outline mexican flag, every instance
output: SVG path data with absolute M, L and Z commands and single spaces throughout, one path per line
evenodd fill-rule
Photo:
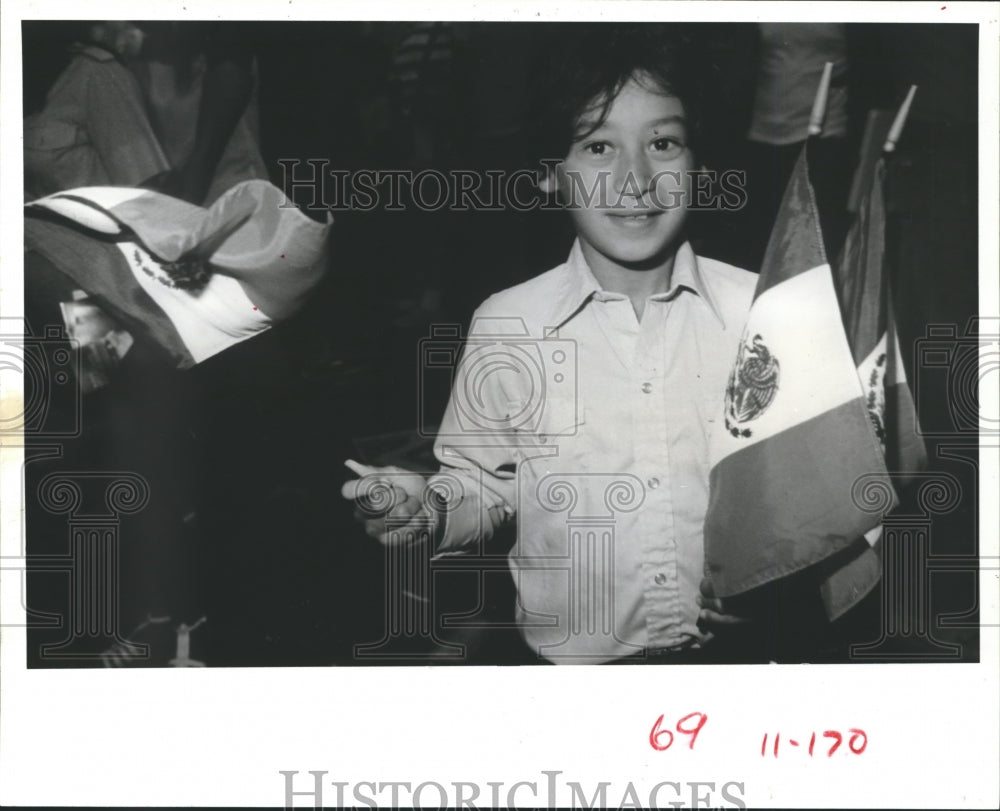
M 736 595 L 818 564 L 826 563 L 822 593 L 828 616 L 833 620 L 859 601 L 878 581 L 882 569 L 872 547 L 880 536 L 881 516 L 865 509 L 860 482 L 882 488 L 894 505 L 898 500 L 888 473 L 919 468 L 924 460 L 893 322 L 884 265 L 884 216 L 881 162 L 834 271 L 825 254 L 804 148 L 790 179 L 767 249 L 753 302 L 725 395 L 724 428 L 713 441 L 710 502 L 705 523 L 705 561 L 717 596 Z
M 326 271 L 325 243 L 330 224 L 316 223 L 291 204 L 278 188 L 263 180 L 249 180 L 234 186 L 207 208 L 141 188 L 93 187 L 63 191 L 25 205 L 25 249 L 42 255 L 133 334 L 147 338 L 167 352 L 177 368 L 187 368 L 269 328 L 299 308 Z

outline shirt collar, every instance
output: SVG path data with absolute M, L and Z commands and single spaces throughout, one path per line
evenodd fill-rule
M 579 238 L 574 243 L 565 266 L 560 288 L 555 298 L 552 323 L 554 328 L 561 326 L 579 311 L 590 299 L 601 300 L 624 299 L 623 295 L 606 292 L 593 274 L 583 254 Z M 670 300 L 685 290 L 695 293 L 709 308 L 721 326 L 726 327 L 718 305 L 700 270 L 698 258 L 688 242 L 684 242 L 676 252 L 669 291 L 651 297 L 656 300 Z

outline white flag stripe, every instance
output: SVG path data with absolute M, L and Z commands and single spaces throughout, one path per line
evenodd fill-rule
M 64 193 L 58 193 L 41 200 L 57 199 L 63 194 L 69 194 L 89 200 L 102 208 L 110 210 L 119 205 L 149 193 L 147 189 L 132 187 L 97 186 L 99 187 L 84 187 L 73 189 Z
M 171 288 L 151 277 L 142 267 L 166 278 L 166 273 L 149 253 L 136 243 L 122 242 L 115 244 L 124 256 L 138 283 L 166 314 L 196 363 L 200 362 L 269 328 L 272 320 L 256 309 L 237 279 L 214 272 L 204 287 L 196 291 Z
M 884 429 L 886 405 L 886 374 L 888 366 L 887 359 L 887 335 L 883 333 L 870 353 L 858 366 L 858 375 L 867 409 L 874 428 L 878 433 L 878 440 L 884 452 L 885 448 L 885 434 Z
M 47 198 L 29 205 L 49 210 L 95 232 L 108 235 L 117 235 L 122 232 L 118 222 L 104 212 L 78 200 L 57 197 Z
M 114 235 L 121 233 L 121 229 L 117 221 L 110 215 L 97 209 L 111 210 L 115 206 L 148 193 L 145 189 L 127 187 L 84 187 L 51 195 L 32 202 L 27 205 L 48 209 L 98 233 Z M 91 201 L 92 206 L 73 198 L 80 198 Z
M 770 403 L 751 419 L 735 422 L 727 407 L 729 426 L 724 424 L 713 442 L 712 465 L 716 464 L 730 454 L 754 444 L 861 396 L 861 386 L 844 331 L 829 265 L 824 264 L 795 276 L 767 290 L 756 299 L 749 315 L 742 341 L 753 350 L 755 339 L 778 368 L 777 388 Z M 730 433 L 730 426 L 741 433 L 737 436 Z M 752 360 L 759 360 L 759 350 Z
M 886 385 L 892 385 L 896 384 L 908 386 L 908 379 L 906 373 L 906 366 L 902 354 L 899 342 L 898 332 L 893 332 L 895 354 L 895 358 L 891 368 L 893 375 L 886 381 Z
M 863 384 L 866 388 L 874 370 L 880 378 L 885 375 L 887 338 L 886 334 L 882 333 L 869 355 L 858 364 L 858 375 Z

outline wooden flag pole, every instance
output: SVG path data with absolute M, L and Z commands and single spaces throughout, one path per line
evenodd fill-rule
M 917 85 L 911 85 L 906 97 L 903 102 L 890 129 L 883 147 L 883 152 L 893 152 L 904 127 L 915 93 L 917 89 Z
M 822 131 L 823 122 L 825 118 L 833 66 L 833 62 L 825 62 L 822 77 L 815 97 L 808 128 L 808 136 L 818 136 Z
M 859 209 L 863 197 L 870 186 L 876 162 L 882 157 L 884 143 L 894 118 L 894 111 L 890 109 L 874 109 L 869 111 L 859 153 L 859 162 L 855 170 L 846 210 L 855 214 Z

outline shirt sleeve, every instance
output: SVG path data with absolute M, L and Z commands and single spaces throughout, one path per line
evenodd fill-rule
M 444 527 L 437 553 L 464 551 L 477 542 L 488 542 L 500 526 L 516 515 L 518 450 L 526 440 L 512 423 L 511 416 L 525 408 L 520 391 L 524 374 L 519 372 L 521 319 L 497 316 L 494 300 L 490 299 L 475 312 L 461 357 L 454 369 L 452 391 L 435 444 L 435 454 L 442 466 L 440 473 L 432 478 L 428 485 L 438 491 L 440 503 L 444 505 Z

